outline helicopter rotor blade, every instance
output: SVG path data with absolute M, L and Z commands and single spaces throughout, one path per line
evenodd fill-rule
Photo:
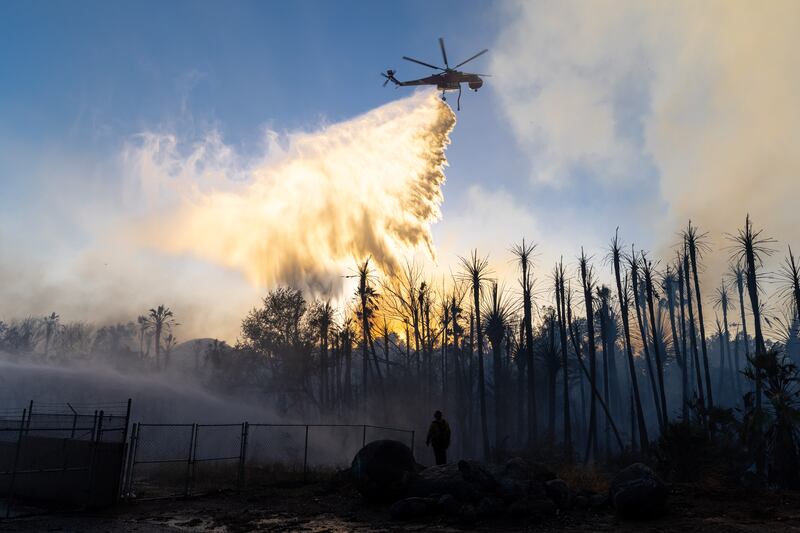
M 460 63 L 453 68 L 457 68 L 471 61 L 489 51 L 487 50 L 489 49 L 485 49 L 466 60 Z
M 426 63 L 403 55 L 402 59 L 422 65 L 431 68 L 439 70 L 445 70 L 443 68 Z
M 450 69 L 445 49 L 444 40 L 440 36 L 439 41 L 439 42 L 441 50 L 445 65 L 448 70 Z

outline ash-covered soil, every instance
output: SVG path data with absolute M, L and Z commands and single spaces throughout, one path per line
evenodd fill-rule
M 562 531 L 685 532 L 694 531 L 744 532 L 800 531 L 800 493 L 783 491 L 750 492 L 731 487 L 704 487 L 699 485 L 677 484 L 671 487 L 669 510 L 662 518 L 644 522 L 620 521 L 611 509 L 578 511 L 574 510 L 535 522 L 497 520 L 479 521 L 471 525 L 455 525 L 440 517 L 418 522 L 394 522 L 389 518 L 388 505 L 367 505 L 352 486 L 333 486 L 327 482 L 308 485 L 274 485 L 242 493 L 228 492 L 187 499 L 133 502 L 106 511 L 26 517 L 0 521 L 1 531 L 124 532 L 167 532 L 190 531 L 217 532 L 269 531 L 328 532 L 353 531 L 366 532 L 421 531 Z

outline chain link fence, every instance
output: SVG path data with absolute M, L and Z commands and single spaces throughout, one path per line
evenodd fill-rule
M 139 423 L 133 425 L 123 488 L 125 498 L 146 499 L 196 495 L 224 489 L 242 490 L 274 482 L 307 482 L 322 474 L 349 467 L 350 462 L 359 449 L 372 440 L 391 438 L 406 441 L 413 451 L 415 434 L 414 430 L 368 425 L 332 424 L 253 424 L 245 422 L 238 424 L 157 424 Z
M 116 501 L 121 481 L 130 411 L 130 399 L 126 402 L 98 405 L 51 404 L 30 402 L 27 408 L 0 410 L 0 519 L 23 514 L 28 507 L 21 502 L 29 501 L 69 507 L 85 507 L 109 505 Z

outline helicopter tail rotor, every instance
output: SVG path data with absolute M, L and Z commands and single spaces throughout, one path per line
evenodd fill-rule
M 383 87 L 385 87 L 389 82 L 390 81 L 397 85 L 399 85 L 399 81 L 394 77 L 395 71 L 392 69 L 387 69 L 386 73 L 381 73 L 382 76 L 387 79 L 383 82 Z

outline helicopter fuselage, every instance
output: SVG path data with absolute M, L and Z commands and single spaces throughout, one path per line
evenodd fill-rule
M 462 72 L 453 70 L 414 80 L 396 82 L 400 86 L 436 85 L 438 90 L 447 91 L 459 91 L 461 83 L 467 83 L 470 89 L 477 91 L 483 84 L 483 80 L 476 74 Z

